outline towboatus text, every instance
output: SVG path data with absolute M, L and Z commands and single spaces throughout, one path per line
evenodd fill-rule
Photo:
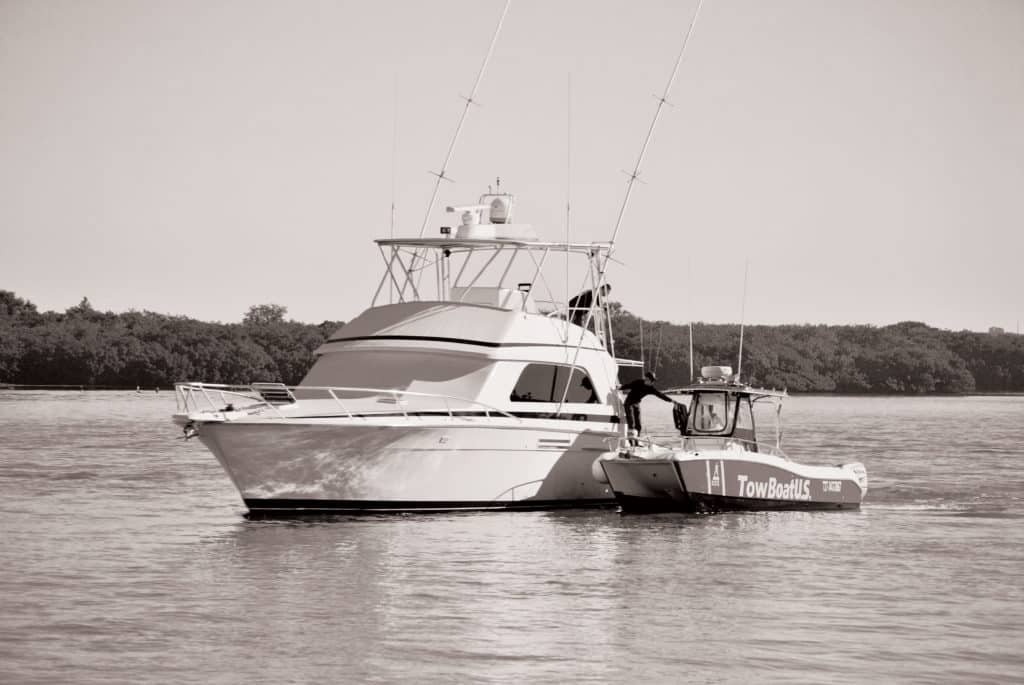
M 810 487 L 810 480 L 801 478 L 794 478 L 787 481 L 780 481 L 771 476 L 767 481 L 751 481 L 747 475 L 737 475 L 739 486 L 739 497 L 752 497 L 772 499 L 811 500 Z

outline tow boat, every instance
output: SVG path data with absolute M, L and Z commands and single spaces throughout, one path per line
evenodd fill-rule
M 689 386 L 665 391 L 667 395 L 680 398 L 672 413 L 680 437 L 669 440 L 619 438 L 617 449 L 598 458 L 593 465 L 593 475 L 598 482 L 608 484 L 623 512 L 672 511 L 695 513 L 741 510 L 858 509 L 867 491 L 867 473 L 862 463 L 854 462 L 835 466 L 803 465 L 790 460 L 781 449 L 781 403 L 787 392 L 752 387 L 742 383 L 729 366 L 702 367 L 700 380 Z M 774 440 L 761 440 L 755 422 L 755 406 L 763 402 L 774 406 L 775 425 Z
M 370 307 L 337 331 L 318 349 L 315 364 L 296 388 L 267 382 L 238 387 L 194 382 L 176 384 L 178 408 L 173 420 L 215 454 L 252 513 L 539 508 L 615 505 L 609 487 L 591 478 L 591 464 L 621 432 L 618 383 L 643 369 L 640 361 L 616 360 L 607 301 L 597 296 L 611 243 L 543 242 L 529 225 L 512 223 L 514 197 L 499 188 L 472 205 L 447 208 L 463 221 L 454 232 L 443 226 L 438 237 L 376 240 L 385 268 Z M 565 268 L 563 258 L 576 262 L 590 296 L 571 298 L 548 287 Z M 545 279 L 544 265 L 557 269 Z

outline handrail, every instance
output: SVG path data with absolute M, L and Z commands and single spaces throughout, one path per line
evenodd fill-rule
M 741 446 L 745 446 L 750 445 L 756 447 L 757 453 L 768 454 L 781 457 L 788 460 L 789 458 L 780 447 L 763 442 L 730 436 L 684 436 L 683 441 L 684 448 L 687 441 L 699 440 L 712 441 L 720 441 L 727 445 L 737 444 Z
M 681 446 L 679 442 L 680 435 L 638 436 L 634 438 L 622 437 L 612 438 L 617 441 L 617 446 L 613 449 L 620 452 L 626 451 L 632 446 L 629 441 L 634 440 L 640 445 L 653 446 L 669 449 L 682 449 L 688 451 L 697 451 L 692 447 L 687 448 L 687 442 L 696 440 L 721 442 L 726 446 L 734 444 L 745 446 L 749 445 L 756 447 L 757 453 L 777 456 L 789 461 L 789 458 L 781 448 L 766 443 L 729 436 L 683 436 Z
M 390 388 L 373 388 L 348 386 L 281 386 L 291 392 L 322 391 L 337 403 L 348 418 L 353 418 L 354 414 L 337 395 L 337 393 L 362 393 L 381 396 L 389 396 L 396 406 L 401 407 L 403 416 L 408 418 L 409 410 L 400 403 L 405 397 L 443 400 L 444 410 L 450 418 L 454 418 L 457 411 L 462 411 L 457 406 L 453 411 L 452 404 L 457 403 L 470 407 L 482 408 L 488 418 L 493 414 L 521 422 L 522 419 L 506 411 L 480 401 L 435 393 L 427 393 L 401 390 Z M 251 386 L 216 384 L 193 382 L 175 383 L 176 394 L 179 409 L 186 412 L 191 408 L 195 411 L 201 411 L 196 395 L 204 398 L 210 407 L 208 411 L 219 412 L 223 411 L 211 398 L 210 391 L 216 392 L 224 400 L 224 394 L 245 399 L 256 403 L 247 407 L 260 406 L 270 407 L 280 418 L 287 418 L 277 406 L 263 398 L 257 390 Z
M 279 418 L 285 418 L 283 414 L 271 403 L 266 400 L 254 389 L 249 386 L 221 384 L 188 382 L 174 384 L 178 409 L 182 412 L 187 413 L 194 411 L 220 413 L 226 410 L 230 404 L 225 396 L 237 397 L 252 402 L 238 409 L 250 409 L 256 407 L 268 407 L 277 414 Z M 198 397 L 203 398 L 210 409 L 201 409 Z M 219 408 L 210 393 L 218 395 L 222 403 Z

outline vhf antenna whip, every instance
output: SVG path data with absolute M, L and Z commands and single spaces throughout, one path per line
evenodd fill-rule
M 394 82 L 394 102 L 391 161 L 391 201 L 390 224 L 390 238 L 394 239 L 394 234 L 396 214 L 396 186 L 397 164 L 398 130 L 399 94 L 399 86 L 398 75 L 396 72 Z
M 742 370 L 743 347 L 745 320 L 745 309 L 747 289 L 747 279 L 749 267 L 749 260 L 745 263 L 741 312 L 740 334 L 739 341 L 738 362 L 736 378 L 739 381 Z
M 689 319 L 688 323 L 689 333 L 689 363 L 690 383 L 694 383 L 694 364 L 693 341 L 693 318 L 692 259 L 688 256 L 687 265 L 687 284 L 688 298 L 687 307 L 689 311 Z

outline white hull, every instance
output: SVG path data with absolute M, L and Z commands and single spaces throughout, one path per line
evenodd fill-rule
M 317 349 L 317 360 L 298 386 L 259 382 L 245 387 L 194 383 L 177 383 L 178 422 L 213 451 L 251 511 L 294 512 L 369 510 L 381 511 L 564 507 L 614 504 L 610 489 L 592 479 L 591 464 L 619 435 L 618 363 L 607 349 L 604 313 L 590 330 L 570 321 L 568 302 L 542 314 L 529 288 L 510 288 L 508 280 L 524 268 L 534 275 L 549 251 L 569 249 L 586 258 L 593 274 L 606 246 L 445 238 L 385 242 L 392 253 L 388 277 L 400 302 L 371 307 L 339 329 Z M 425 300 L 404 259 L 408 249 L 431 252 L 440 266 L 437 300 Z M 491 254 L 489 260 L 474 260 L 470 274 L 462 272 L 477 249 Z M 499 286 L 475 285 L 482 276 Z M 528 261 L 509 271 L 516 256 Z M 395 279 L 397 268 L 410 293 Z
M 313 421 L 213 421 L 196 424 L 199 439 L 214 453 L 251 510 L 393 510 L 564 506 L 608 504 L 614 501 L 610 489 L 591 477 L 591 463 L 608 448 L 606 440 L 616 434 L 610 430 L 593 431 L 574 421 L 536 420 L 526 426 L 512 420 L 503 425 L 493 418 L 473 424 L 472 420 L 425 422 L 347 420 Z

